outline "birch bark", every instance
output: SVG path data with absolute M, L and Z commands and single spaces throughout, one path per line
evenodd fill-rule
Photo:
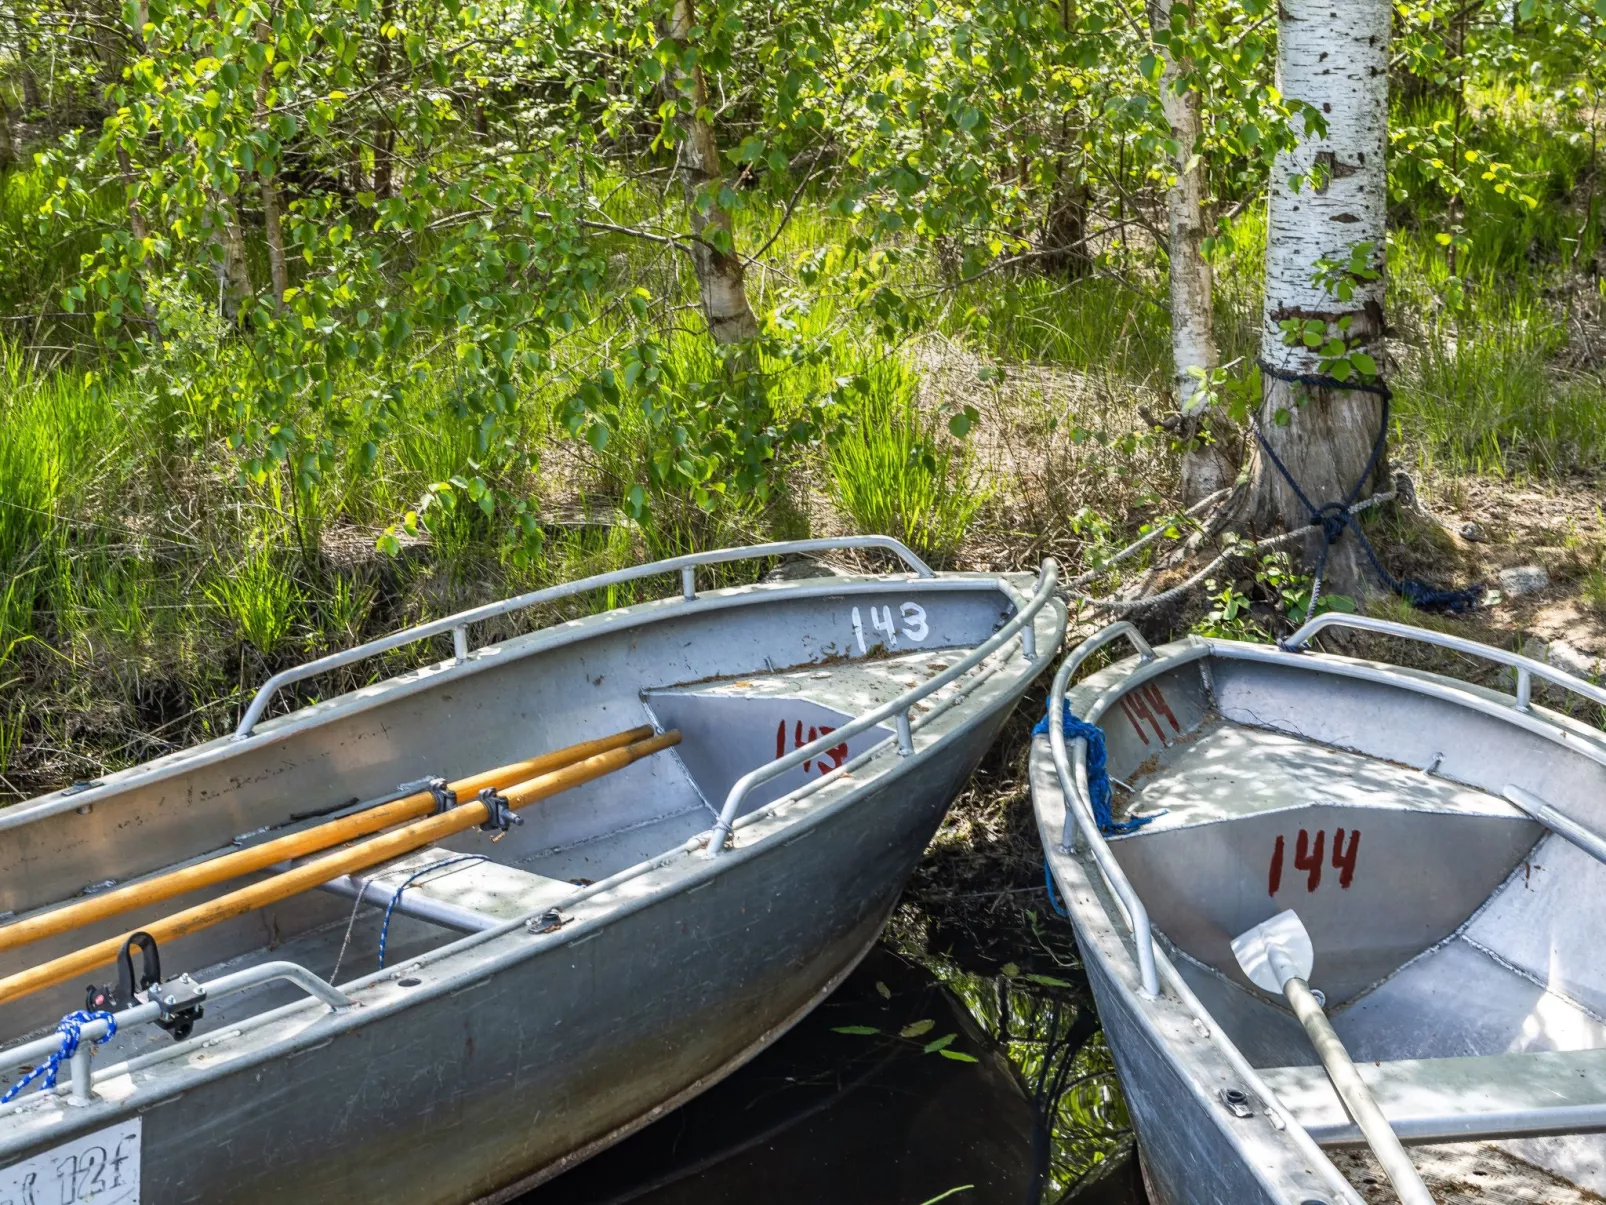
M 684 121 L 685 139 L 677 149 L 680 174 L 690 213 L 694 241 L 691 253 L 705 319 L 711 336 L 720 344 L 739 343 L 755 337 L 759 328 L 745 292 L 745 269 L 734 249 L 731 214 L 717 200 L 723 176 L 716 136 L 709 114 L 707 91 L 702 69 L 693 57 L 687 66 L 695 17 L 692 0 L 676 0 L 662 35 L 676 46 L 677 56 L 670 72 L 670 85 L 692 102 L 693 111 Z M 718 248 L 716 242 L 732 248 L 729 253 Z
M 1290 318 L 1322 320 L 1334 334 L 1340 317 L 1351 317 L 1350 335 L 1379 360 L 1383 332 L 1388 58 L 1391 11 L 1390 0 L 1281 0 L 1278 42 L 1278 86 L 1284 95 L 1316 106 L 1329 123 L 1326 137 L 1307 136 L 1274 164 L 1269 203 L 1261 357 L 1284 373 L 1319 374 L 1319 355 L 1302 345 L 1286 346 L 1278 322 Z M 1365 470 L 1381 420 L 1381 399 L 1367 392 L 1294 385 L 1265 373 L 1260 421 L 1265 438 L 1316 506 L 1344 499 Z M 1253 514 L 1258 525 L 1292 528 L 1310 523 L 1310 517 L 1267 456 L 1260 454 L 1254 467 Z M 1369 242 L 1377 280 L 1355 282 L 1353 299 L 1341 303 L 1314 280 L 1319 259 L 1348 261 L 1353 247 Z M 1371 578 L 1356 540 L 1343 538 L 1329 554 L 1329 577 L 1335 589 L 1354 595 L 1371 591 Z M 1358 496 L 1369 496 L 1386 470 L 1381 460 Z M 1315 170 L 1320 178 L 1295 190 L 1289 180 Z M 1320 553 L 1322 538 L 1313 535 L 1305 547 L 1308 560 Z
M 233 200 L 219 190 L 209 189 L 210 205 L 207 212 L 208 239 L 212 245 L 212 254 L 219 292 L 219 313 L 228 322 L 235 323 L 254 292 L 248 270 L 244 237 Z
M 1182 466 L 1182 491 L 1185 504 L 1191 505 L 1226 485 L 1233 475 L 1233 467 L 1219 445 L 1198 441 L 1203 422 L 1201 391 L 1204 383 L 1191 369 L 1209 371 L 1219 364 L 1212 309 L 1213 283 L 1211 266 L 1203 254 L 1205 194 L 1204 164 L 1198 150 L 1201 135 L 1200 94 L 1182 85 L 1191 63 L 1175 61 L 1164 43 L 1172 22 L 1173 0 L 1151 0 L 1149 15 L 1155 46 L 1164 66 L 1160 87 L 1161 107 L 1177 149 L 1171 166 L 1176 178 L 1167 193 L 1168 239 L 1173 394 L 1184 419 L 1181 432 L 1187 443 Z

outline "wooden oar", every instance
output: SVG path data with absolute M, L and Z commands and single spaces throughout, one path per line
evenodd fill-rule
M 490 813 L 484 803 L 475 800 L 334 852 L 267 879 L 141 927 L 159 942 L 173 940 L 306 891 L 343 875 L 370 867 L 485 822 Z M 622 768 L 639 759 L 679 743 L 680 731 L 675 730 L 586 759 L 502 790 L 510 808 L 523 807 Z M 76 977 L 115 961 L 127 937 L 124 933 L 0 980 L 0 1004 Z
M 64 933 L 136 908 L 259 871 L 281 862 L 315 853 L 430 814 L 436 807 L 434 796 L 425 790 L 382 805 L 112 890 L 0 927 L 0 952 Z M 652 737 L 653 728 L 642 726 L 474 775 L 448 784 L 461 800 L 470 800 L 485 787 L 501 789 Z

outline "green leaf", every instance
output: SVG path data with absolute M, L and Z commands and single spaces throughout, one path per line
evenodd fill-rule
M 926 1044 L 923 1048 L 923 1053 L 929 1054 L 943 1050 L 951 1044 L 957 1037 L 957 1033 L 949 1033 Z
M 923 1019 L 909 1024 L 899 1031 L 899 1036 L 903 1038 L 919 1038 L 934 1028 L 935 1024 L 934 1020 L 928 1019 Z
M 1360 351 L 1350 352 L 1349 361 L 1359 371 L 1370 376 L 1377 376 L 1378 368 L 1375 360 L 1370 354 Z
M 850 1026 L 834 1027 L 831 1032 L 857 1036 L 865 1036 L 874 1035 L 880 1032 L 876 1027 L 857 1025 Z
M 1007 962 L 1001 969 L 1001 973 L 1007 978 L 1013 978 L 1021 974 L 1021 969 L 1015 962 Z
M 875 984 L 875 988 L 879 995 L 884 999 L 890 1000 L 892 997 L 892 990 L 883 982 L 878 980 Z
M 1070 988 L 1074 986 L 1071 982 L 1058 978 L 1040 974 L 1030 974 L 1025 977 L 1029 981 L 1044 986 L 1062 988 Z
M 979 1061 L 976 1058 L 968 1054 L 950 1049 L 943 1049 L 937 1052 L 943 1057 L 954 1061 L 958 1061 L 968 1063 L 975 1063 Z

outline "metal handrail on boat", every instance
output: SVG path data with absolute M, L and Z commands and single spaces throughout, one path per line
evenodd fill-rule
M 299 964 L 282 960 L 257 965 L 199 984 L 209 1002 L 274 981 L 290 982 L 335 1011 L 350 1007 L 356 1003 L 345 993 Z M 125 1009 L 111 1015 L 111 1022 L 99 1017 L 80 1026 L 78 1043 L 70 1062 L 71 1076 L 70 1101 L 79 1104 L 88 1103 L 91 1083 L 90 1057 L 93 1044 L 105 1039 L 109 1034 L 158 1020 L 163 1015 L 159 1003 L 151 1002 Z M 14 1066 L 40 1063 L 61 1051 L 63 1039 L 59 1032 L 0 1052 L 0 1064 Z
M 452 632 L 455 664 L 465 663 L 469 652 L 467 629 L 471 624 L 592 590 L 679 571 L 684 601 L 697 599 L 696 568 L 750 559 L 852 549 L 882 549 L 896 554 L 919 578 L 933 578 L 936 572 L 900 541 L 888 536 L 871 535 L 778 542 L 690 554 L 596 575 L 476 607 L 434 621 L 417 625 L 275 674 L 256 693 L 232 737 L 236 740 L 249 738 L 274 695 L 285 686 L 448 631 Z
M 914 753 L 911 709 L 916 703 L 970 671 L 1020 633 L 1023 654 L 1029 661 L 1036 656 L 1033 620 L 1053 596 L 1058 579 L 1057 561 L 1045 558 L 1032 595 L 1002 627 L 958 662 L 924 683 L 834 729 L 830 733 L 743 775 L 732 785 L 710 837 L 707 856 L 716 857 L 723 853 L 741 804 L 753 788 L 805 762 L 814 760 L 844 741 L 894 717 L 896 732 L 873 747 L 874 751 L 896 738 L 901 757 Z M 999 589 L 1009 594 L 1008 584 L 999 578 Z
M 1525 656 L 1465 638 L 1388 620 L 1339 612 L 1327 612 L 1310 619 L 1279 646 L 1286 652 L 1297 653 L 1319 632 L 1330 627 L 1344 627 L 1398 637 L 1449 649 L 1510 667 L 1516 671 L 1515 709 L 1524 712 L 1531 710 L 1532 680 L 1537 677 L 1606 707 L 1606 689 L 1587 682 L 1565 671 Z
M 1606 838 L 1563 813 L 1541 798 L 1509 782 L 1502 791 L 1505 798 L 1550 830 L 1601 862 L 1606 863 Z
M 1096 822 L 1087 793 L 1086 772 L 1086 740 L 1076 738 L 1076 774 L 1072 775 L 1061 718 L 1065 708 L 1065 695 L 1070 678 L 1092 653 L 1123 635 L 1135 646 L 1142 662 L 1154 660 L 1157 655 L 1133 624 L 1119 620 L 1082 642 L 1067 657 L 1056 673 L 1050 692 L 1048 726 L 1052 756 L 1066 806 L 1066 818 L 1060 847 L 1068 853 L 1074 849 L 1073 817 L 1087 839 L 1090 851 L 1125 909 L 1134 937 L 1143 995 L 1151 999 L 1159 994 L 1152 931 L 1147 911 L 1139 895 L 1116 860 Z

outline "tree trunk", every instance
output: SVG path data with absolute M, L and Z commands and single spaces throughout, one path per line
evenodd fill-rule
M 393 194 L 393 161 L 395 138 L 395 128 L 383 114 L 376 123 L 373 134 L 374 144 L 374 162 L 373 181 L 376 200 L 390 199 Z M 380 27 L 374 65 L 375 77 L 381 95 L 385 95 L 391 68 L 391 55 L 390 40 L 387 31 L 395 22 L 394 0 L 382 0 L 379 11 Z
M 262 201 L 265 238 L 269 262 L 273 305 L 276 310 L 282 309 L 289 284 L 281 221 L 282 210 L 278 187 L 278 165 L 270 161 L 265 165 L 259 157 L 257 172 Z M 259 129 L 265 127 L 267 118 L 267 99 L 272 71 L 265 67 L 258 80 L 255 95 L 255 122 Z M 256 24 L 256 38 L 259 43 L 266 44 L 272 40 L 272 27 L 266 21 Z
M 1337 336 L 1339 319 L 1350 318 L 1349 337 L 1380 360 L 1384 293 L 1388 52 L 1391 11 L 1389 0 L 1350 0 L 1342 6 L 1316 0 L 1282 0 L 1278 45 L 1278 86 L 1285 96 L 1313 104 L 1328 120 L 1327 137 L 1305 136 L 1293 152 L 1280 155 L 1272 171 L 1267 233 L 1266 288 L 1260 356 L 1275 372 L 1265 372 L 1260 423 L 1263 436 L 1316 507 L 1346 499 L 1365 471 L 1381 421 L 1381 401 L 1371 392 L 1294 384 L 1274 374 L 1319 375 L 1321 356 L 1301 344 L 1286 346 L 1279 322 L 1288 319 L 1323 321 L 1329 334 Z M 1291 529 L 1313 521 L 1268 456 L 1259 455 L 1254 471 L 1253 515 L 1258 525 Z M 1342 302 L 1315 280 L 1318 260 L 1349 262 L 1352 248 L 1369 243 L 1376 280 L 1353 280 L 1353 298 Z M 1372 583 L 1359 544 L 1352 536 L 1340 540 L 1328 557 L 1332 588 L 1355 595 L 1369 592 Z M 1382 459 L 1356 496 L 1367 497 L 1386 471 Z M 1324 541 L 1315 534 L 1305 544 L 1308 561 L 1319 555 Z M 1295 191 L 1289 179 L 1314 169 L 1321 174 Z
M 42 100 L 37 78 L 32 67 L 33 51 L 29 43 L 27 29 L 19 7 L 13 14 L 24 113 L 25 117 L 42 109 Z
M 243 309 L 254 294 L 246 259 L 245 243 L 234 203 L 228 196 L 213 190 L 208 214 L 209 238 L 213 247 L 214 266 L 219 288 L 219 312 L 224 319 L 232 323 L 238 320 Z
M 719 151 L 712 122 L 704 116 L 708 111 L 707 89 L 700 64 L 694 63 L 689 72 L 682 69 L 695 19 L 692 0 L 675 0 L 669 21 L 661 32 L 679 51 L 668 82 L 678 93 L 691 101 L 692 112 L 684 118 L 685 137 L 677 149 L 679 169 L 690 213 L 694 241 L 691 253 L 709 333 L 720 344 L 740 343 L 755 337 L 759 328 L 745 292 L 745 269 L 734 249 L 732 220 L 729 211 L 718 202 L 723 179 Z
M 11 111 L 5 100 L 4 94 L 0 92 L 0 170 L 9 167 L 16 158 L 15 140 L 13 135 L 11 123 Z
M 1212 309 L 1213 273 L 1201 247 L 1205 234 L 1205 174 L 1199 148 L 1201 125 L 1199 93 L 1182 82 L 1192 64 L 1174 60 L 1162 41 L 1170 31 L 1173 10 L 1185 6 L 1166 0 L 1152 0 L 1149 11 L 1151 29 L 1164 67 L 1160 87 L 1161 107 L 1178 150 L 1171 166 L 1176 178 L 1167 192 L 1168 240 L 1173 395 L 1183 419 L 1180 432 L 1185 442 L 1181 476 L 1183 504 L 1193 505 L 1230 482 L 1236 470 L 1220 444 L 1203 440 L 1205 382 L 1197 373 L 1207 374 L 1219 364 Z

